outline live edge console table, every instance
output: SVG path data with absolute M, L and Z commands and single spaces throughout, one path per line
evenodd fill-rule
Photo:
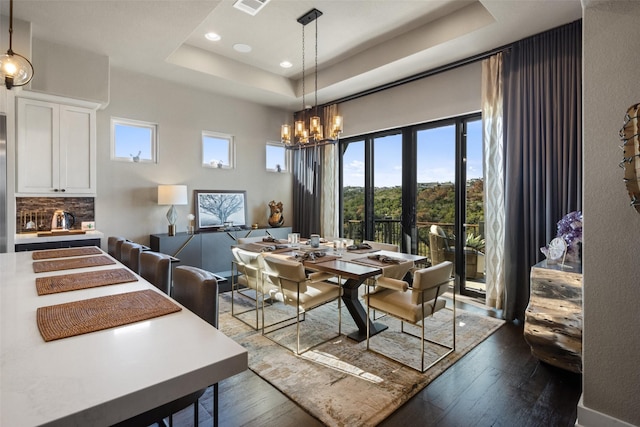
M 569 371 L 582 373 L 582 271 L 580 263 L 551 264 L 546 260 L 532 266 L 530 276 L 530 299 L 525 315 L 524 337 L 531 347 L 532 354 L 542 361 Z
M 264 237 L 271 236 L 277 239 L 287 239 L 287 235 L 292 231 L 291 227 L 281 227 L 277 228 L 265 228 L 231 231 L 214 231 L 196 234 L 178 233 L 174 236 L 168 236 L 168 234 L 150 234 L 150 246 L 153 251 L 164 253 L 179 259 L 179 265 L 187 265 L 204 269 L 227 279 L 231 278 L 232 246 L 238 244 L 237 239 L 251 237 Z M 231 279 L 220 286 L 220 291 L 230 291 Z

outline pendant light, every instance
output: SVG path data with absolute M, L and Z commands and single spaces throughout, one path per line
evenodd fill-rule
M 6 54 L 0 55 L 0 76 L 4 81 L 5 86 L 9 90 L 13 87 L 23 86 L 29 83 L 33 77 L 34 73 L 33 67 L 29 60 L 23 56 L 12 51 L 13 17 L 13 0 L 10 0 L 9 43 L 9 48 Z
M 317 100 L 318 88 L 318 25 L 317 20 L 322 14 L 322 12 L 314 8 L 296 20 L 302 25 L 302 111 L 306 110 L 305 97 L 306 90 L 305 81 L 305 26 L 310 23 L 315 21 L 315 62 L 314 67 L 315 87 L 314 89 L 315 101 L 313 109 L 313 113 L 309 121 L 309 128 L 306 127 L 306 123 L 302 120 L 295 121 L 292 134 L 291 125 L 287 124 L 282 125 L 281 130 L 281 141 L 285 144 L 286 148 L 303 148 L 331 143 L 335 143 L 338 139 L 341 132 L 343 120 L 341 116 L 337 115 L 333 117 L 333 123 L 328 127 L 329 131 L 325 138 L 323 121 L 318 113 L 319 109 Z

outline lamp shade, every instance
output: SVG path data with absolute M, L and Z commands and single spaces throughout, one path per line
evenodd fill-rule
M 187 192 L 187 185 L 158 185 L 158 205 L 185 205 L 188 203 Z

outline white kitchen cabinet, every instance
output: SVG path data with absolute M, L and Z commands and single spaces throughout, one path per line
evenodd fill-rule
M 17 194 L 30 194 L 65 196 L 95 194 L 96 190 L 96 113 L 94 109 L 54 102 L 23 98 L 17 98 L 17 139 L 16 143 L 17 169 Z

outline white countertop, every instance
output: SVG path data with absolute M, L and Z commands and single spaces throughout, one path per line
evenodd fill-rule
M 54 242 L 75 240 L 96 239 L 105 237 L 102 232 L 95 230 L 87 230 L 85 234 L 58 234 L 50 236 L 46 236 L 38 237 L 37 232 L 31 233 L 23 233 L 15 234 L 15 244 L 24 244 L 39 243 Z
M 0 426 L 71 425 L 106 426 L 128 418 L 220 381 L 247 369 L 247 350 L 186 309 L 146 321 L 48 342 L 41 337 L 36 322 L 36 311 L 39 307 L 113 294 L 145 289 L 159 290 L 142 279 L 136 282 L 40 296 L 36 293 L 35 278 L 102 269 L 121 268 L 123 264 L 37 274 L 33 272 L 31 252 L 0 253 Z

